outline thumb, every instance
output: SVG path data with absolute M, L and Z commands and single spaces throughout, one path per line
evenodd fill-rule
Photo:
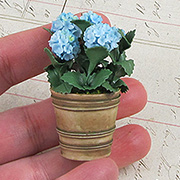
M 117 180 L 118 178 L 119 173 L 118 168 L 116 164 L 112 159 L 108 158 L 103 158 L 105 159 L 102 159 L 86 162 L 77 167 L 66 174 L 57 179 L 58 180 Z

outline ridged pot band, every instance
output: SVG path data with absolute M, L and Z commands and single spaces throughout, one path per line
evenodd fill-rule
M 59 136 L 59 140 L 61 148 L 61 155 L 69 159 L 76 160 L 89 160 L 96 159 L 109 156 L 110 155 L 113 136 L 113 133 L 115 129 L 115 123 L 119 101 L 119 92 L 114 93 L 110 94 L 88 95 L 72 94 L 64 94 L 57 93 L 51 90 L 52 96 L 52 103 L 53 103 L 56 115 L 57 128 L 57 132 Z

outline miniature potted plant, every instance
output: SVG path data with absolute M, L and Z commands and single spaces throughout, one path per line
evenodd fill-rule
M 90 160 L 110 156 L 113 133 L 115 129 L 115 123 L 120 96 L 120 92 L 124 93 L 128 91 L 128 87 L 121 79 L 121 77 L 132 74 L 134 68 L 134 64 L 133 60 L 127 60 L 126 57 L 125 50 L 131 47 L 131 44 L 135 35 L 135 30 L 126 33 L 121 29 L 115 27 L 111 27 L 107 24 L 102 22 L 102 17 L 91 11 L 84 13 L 82 13 L 80 18 L 70 13 L 63 13 L 59 15 L 57 19 L 53 21 L 51 29 L 45 29 L 52 34 L 49 42 L 50 50 L 47 48 L 44 49 L 51 61 L 51 65 L 45 68 L 48 74 L 48 80 L 51 86 L 52 102 L 55 110 L 57 123 L 57 131 L 59 135 L 59 139 L 62 156 L 74 160 Z

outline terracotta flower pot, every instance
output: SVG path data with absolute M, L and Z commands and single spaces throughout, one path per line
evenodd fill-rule
M 120 96 L 119 92 L 108 94 L 92 94 L 88 95 L 84 94 L 62 94 L 55 92 L 51 89 L 52 98 L 52 102 L 54 106 L 56 116 L 57 126 L 57 131 L 59 135 L 59 140 L 61 148 L 61 155 L 66 158 L 73 160 L 91 160 L 109 156 L 111 152 L 111 148 L 113 133 L 115 129 L 115 123 L 119 101 Z

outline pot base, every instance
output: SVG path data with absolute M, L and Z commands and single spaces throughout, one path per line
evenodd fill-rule
M 107 157 L 111 154 L 111 148 L 112 142 L 111 142 L 105 146 L 104 145 L 89 147 L 79 147 L 64 145 L 60 143 L 61 151 L 61 155 L 66 158 L 72 160 L 84 161 L 88 161 L 102 158 Z
M 110 129 L 105 131 L 97 132 L 82 133 L 72 132 L 66 132 L 57 128 L 57 131 L 59 135 L 59 142 L 61 149 L 61 155 L 66 158 L 69 159 L 73 160 L 86 161 L 97 159 L 109 156 L 111 152 L 111 148 L 113 135 L 115 128 L 116 127 L 114 127 Z

